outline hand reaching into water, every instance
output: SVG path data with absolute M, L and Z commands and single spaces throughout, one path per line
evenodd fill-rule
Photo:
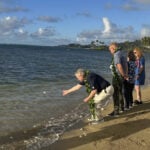
M 64 96 L 75 91 L 79 90 L 82 86 L 83 85 L 78 84 L 76 85 L 71 88 L 67 90 L 63 90 L 62 93 L 63 97 Z
M 63 97 L 64 96 L 68 94 L 68 90 L 63 90 L 62 93 Z

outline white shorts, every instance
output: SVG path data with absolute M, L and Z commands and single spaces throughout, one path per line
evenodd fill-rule
M 114 89 L 112 85 L 108 86 L 105 90 L 104 88 L 99 94 L 95 94 L 94 98 L 92 99 L 94 99 L 94 103 L 96 103 L 96 104 L 101 102 L 102 101 L 107 99 L 113 95 L 114 91 Z

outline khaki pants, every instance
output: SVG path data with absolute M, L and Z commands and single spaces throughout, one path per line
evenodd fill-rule
M 99 94 L 95 94 L 94 100 L 95 104 L 97 104 L 108 99 L 109 97 L 113 96 L 114 90 L 113 86 L 111 85 L 109 86 L 105 89 L 102 90 Z
M 95 94 L 95 97 L 92 99 L 94 99 L 95 107 L 95 112 L 96 118 L 100 119 L 101 118 L 102 118 L 101 108 L 105 107 L 108 103 L 110 99 L 110 97 L 112 97 L 114 93 L 114 89 L 112 85 L 109 86 L 105 89 L 100 92 L 99 94 Z

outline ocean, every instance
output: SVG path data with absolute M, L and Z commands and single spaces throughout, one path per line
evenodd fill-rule
M 27 149 L 40 149 L 45 146 L 48 146 L 58 140 L 60 135 L 65 132 L 68 128 L 72 126 L 88 115 L 88 105 L 82 101 L 87 94 L 84 87 L 81 90 L 66 96 L 62 96 L 62 90 L 70 88 L 78 83 L 74 76 L 74 72 L 79 68 L 83 68 L 97 73 L 101 75 L 111 82 L 111 73 L 109 66 L 111 63 L 111 56 L 110 52 L 105 50 L 103 51 L 84 49 L 76 49 L 78 48 L 71 49 L 63 47 L 49 47 L 27 46 L 8 46 L 0 47 L 0 127 L 0 136 L 11 135 L 12 132 L 16 132 L 34 128 L 43 124 L 42 130 L 38 131 L 37 136 L 32 138 L 25 142 Z M 146 65 L 146 70 L 150 69 L 150 53 L 145 53 Z M 150 85 L 150 73 L 147 70 L 146 78 L 146 85 Z

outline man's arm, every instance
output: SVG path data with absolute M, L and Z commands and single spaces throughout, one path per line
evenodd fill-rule
M 89 96 L 84 99 L 84 102 L 87 102 L 94 97 L 97 92 L 96 88 L 95 90 L 92 90 L 89 95 Z
M 123 78 L 126 78 L 127 76 L 123 69 L 122 65 L 120 64 L 116 64 L 117 68 L 119 71 L 119 72 Z
M 82 86 L 83 85 L 78 84 L 76 85 L 71 88 L 67 90 L 63 90 L 62 93 L 63 97 L 64 96 L 75 91 L 79 90 Z

